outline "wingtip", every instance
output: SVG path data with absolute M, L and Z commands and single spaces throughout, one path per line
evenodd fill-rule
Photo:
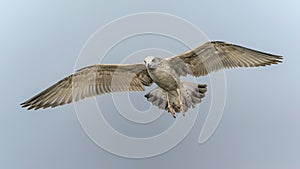
M 21 102 L 23 103 L 20 103 L 20 105 L 23 109 L 24 108 L 28 107 L 28 104 L 25 102 Z
M 29 103 L 25 102 L 21 103 L 20 104 L 21 108 L 26 108 L 24 109 L 31 110 L 32 108 L 32 107 Z
M 279 63 L 283 63 L 283 56 L 279 55 L 275 55 L 273 56 L 277 58 L 275 60 L 274 58 L 274 62 L 275 64 Z

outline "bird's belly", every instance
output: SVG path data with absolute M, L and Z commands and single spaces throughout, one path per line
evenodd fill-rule
M 167 91 L 174 90 L 176 90 L 178 87 L 179 82 L 178 81 L 174 76 L 169 73 L 168 73 L 164 71 L 154 71 L 156 72 L 151 72 L 150 75 L 153 81 L 160 87 Z

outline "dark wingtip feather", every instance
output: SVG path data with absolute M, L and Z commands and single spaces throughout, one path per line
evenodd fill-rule
M 27 102 L 24 102 L 20 104 L 22 108 L 27 108 L 29 111 L 29 107 L 27 107 L 31 105 Z
M 27 101 L 20 103 L 21 108 L 26 108 L 29 109 L 27 107 L 30 105 Z

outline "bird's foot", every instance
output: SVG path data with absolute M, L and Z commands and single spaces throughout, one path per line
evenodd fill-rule
M 184 114 L 182 115 L 185 116 L 185 112 L 184 107 L 185 106 L 182 102 L 181 93 L 179 87 L 177 90 L 180 107 L 180 111 Z
M 170 102 L 168 95 L 168 92 L 166 96 L 167 97 L 167 101 L 168 109 L 171 114 L 173 118 L 176 118 L 174 109 L 173 108 Z
M 174 109 L 170 106 L 169 105 L 169 110 L 173 118 L 176 118 Z

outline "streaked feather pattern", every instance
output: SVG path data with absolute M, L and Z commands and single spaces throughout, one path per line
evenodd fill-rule
M 240 46 L 217 41 L 208 42 L 194 49 L 173 57 L 169 58 L 168 59 L 171 64 L 180 70 L 179 75 L 186 76 L 186 72 L 194 76 L 204 76 L 210 73 L 221 69 L 225 69 L 239 67 L 257 67 L 280 63 L 282 62 L 282 56 L 274 55 L 258 51 Z
M 95 65 L 83 68 L 77 71 L 73 74 L 61 80 L 47 89 L 30 99 L 21 104 L 23 108 L 24 107 L 28 107 L 28 109 L 37 109 L 41 108 L 54 107 L 72 102 L 73 100 L 76 101 L 89 97 L 99 95 L 106 93 L 114 92 L 131 91 L 144 91 L 144 86 L 148 86 L 152 84 L 152 81 L 147 72 L 146 67 L 142 64 L 114 65 L 101 65 Z
M 155 57 L 150 57 L 150 60 L 144 59 L 152 63 L 152 61 L 162 63 L 159 69 L 148 70 L 144 64 L 133 64 L 113 65 L 99 64 L 83 68 L 71 75 L 66 77 L 20 105 L 29 109 L 36 109 L 59 106 L 83 99 L 89 97 L 113 92 L 136 91 L 144 91 L 144 86 L 149 86 L 154 82 L 159 86 L 146 95 L 149 101 L 160 108 L 169 110 L 170 107 L 174 108 L 176 112 L 181 111 L 185 111 L 189 108 L 200 102 L 205 95 L 206 89 L 206 85 L 191 84 L 186 82 L 180 82 L 179 77 L 189 74 L 195 76 L 204 76 L 210 73 L 218 70 L 239 67 L 257 67 L 275 64 L 282 62 L 282 56 L 274 55 L 262 52 L 236 45 L 217 41 L 212 41 L 204 44 L 194 49 L 172 57 L 164 59 L 155 59 Z M 176 90 L 172 91 L 164 86 L 178 86 L 181 90 L 182 98 L 177 95 Z M 178 100 L 183 98 L 183 104 L 187 107 L 181 110 L 181 105 Z M 168 106 L 166 99 L 170 95 L 170 101 L 172 105 Z M 168 73 L 150 73 L 157 71 L 163 70 Z

